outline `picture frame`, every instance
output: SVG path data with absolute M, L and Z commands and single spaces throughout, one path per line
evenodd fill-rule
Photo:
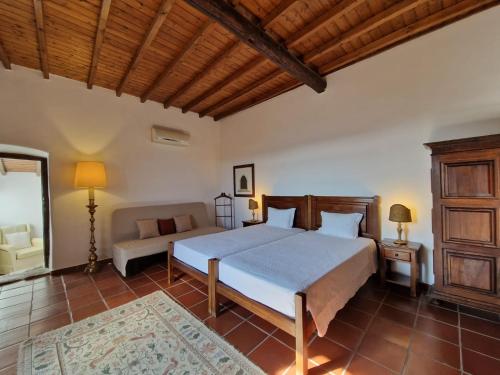
M 255 197 L 255 179 L 254 164 L 245 164 L 243 165 L 233 166 L 233 175 L 234 197 L 246 197 L 251 198 Z

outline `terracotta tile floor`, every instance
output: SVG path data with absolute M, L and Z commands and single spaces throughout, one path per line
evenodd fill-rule
M 431 303 L 425 295 L 411 300 L 406 289 L 382 288 L 371 279 L 338 315 L 324 338 L 313 337 L 309 345 L 311 374 L 333 373 L 338 374 L 411 374 L 428 375 L 466 374 L 483 375 L 500 374 L 500 320 L 497 314 L 484 313 L 447 303 L 438 306 Z M 44 277 L 3 286 L 0 290 L 0 375 L 14 374 L 19 343 L 27 338 L 85 318 L 128 302 L 157 290 L 163 290 L 185 306 L 208 326 L 223 336 L 269 374 L 294 374 L 294 342 L 293 338 L 242 308 L 229 303 L 225 304 L 223 313 L 216 319 L 208 317 L 206 287 L 200 283 L 184 276 L 169 288 L 166 283 L 166 269 L 158 264 L 129 279 L 122 279 L 110 265 L 105 265 L 97 275 L 89 277 L 81 273 L 73 273 L 62 276 Z

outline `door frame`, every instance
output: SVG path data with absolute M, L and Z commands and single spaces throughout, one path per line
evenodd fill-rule
M 33 160 L 40 161 L 40 171 L 42 190 L 42 206 L 43 226 L 44 248 L 44 259 L 45 267 L 49 269 L 50 257 L 50 207 L 49 182 L 48 179 L 48 161 L 47 157 L 37 156 L 27 154 L 3 152 L 0 152 L 0 159 L 6 158 L 15 159 Z

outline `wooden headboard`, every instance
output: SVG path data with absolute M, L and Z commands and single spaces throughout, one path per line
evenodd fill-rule
M 350 197 L 328 196 L 311 196 L 311 229 L 316 231 L 321 225 L 321 211 L 340 213 L 359 213 L 363 214 L 363 218 L 360 224 L 360 236 L 371 238 L 377 241 L 381 240 L 379 209 L 379 196 L 369 197 Z
M 296 208 L 294 220 L 294 227 L 305 229 L 309 229 L 309 206 L 308 202 L 309 200 L 309 196 L 272 196 L 262 195 L 262 206 L 263 221 L 266 222 L 268 218 L 268 213 L 267 211 L 268 207 L 280 209 Z

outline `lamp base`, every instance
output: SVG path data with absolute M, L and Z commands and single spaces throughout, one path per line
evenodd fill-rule
M 93 274 L 94 274 L 98 272 L 98 269 L 97 262 L 89 262 L 89 264 L 87 264 L 84 270 L 84 273 Z
M 397 239 L 398 240 L 394 240 L 393 243 L 399 245 L 404 245 L 408 243 L 408 241 Z

